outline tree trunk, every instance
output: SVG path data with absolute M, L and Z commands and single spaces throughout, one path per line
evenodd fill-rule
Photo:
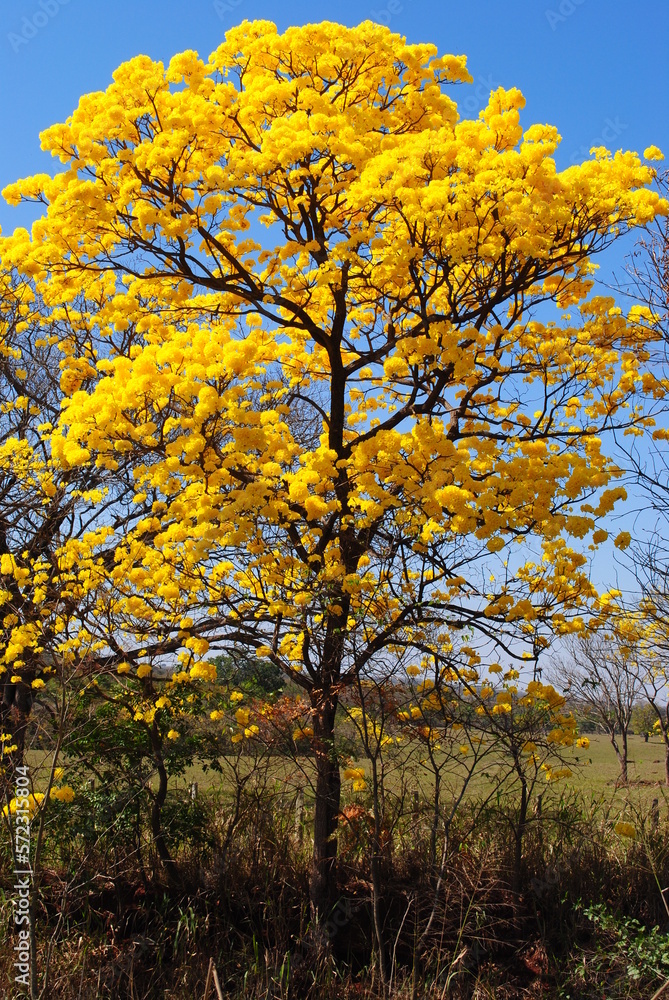
M 172 859 L 166 844 L 162 828 L 162 808 L 166 800 L 167 786 L 167 775 L 164 766 L 158 766 L 159 782 L 158 791 L 154 794 L 151 811 L 151 827 L 154 845 L 160 858 L 163 863 L 172 864 Z
M 440 795 L 441 777 L 439 768 L 434 768 L 434 774 L 435 782 L 434 786 L 433 809 L 433 815 L 430 833 L 429 862 L 429 866 L 432 871 L 436 867 L 437 836 L 437 832 L 440 818 Z
M 0 726 L 3 732 L 9 732 L 12 737 L 12 743 L 18 748 L 11 753 L 10 763 L 12 769 L 22 766 L 24 761 L 25 745 L 25 739 L 33 701 L 30 685 L 24 681 L 14 684 L 6 682 L 4 686 L 2 701 L 0 705 Z
M 623 731 L 621 735 L 622 748 L 621 771 L 621 779 L 624 784 L 628 784 L 628 740 L 627 731 Z
M 165 803 L 168 789 L 168 776 L 163 759 L 159 733 L 155 722 L 150 729 L 150 735 L 154 761 L 158 775 L 159 783 L 157 792 L 152 794 L 151 823 L 152 837 L 156 850 L 169 881 L 173 882 L 176 876 L 175 865 L 166 843 L 162 829 L 162 809 Z
M 623 734 L 622 741 L 622 750 L 618 743 L 615 734 L 615 730 L 610 731 L 610 741 L 619 762 L 621 772 L 619 780 L 620 783 L 626 785 L 628 782 L 627 755 L 627 743 L 626 734 Z
M 618 758 L 620 766 L 620 773 L 619 782 L 624 785 L 628 785 L 628 776 L 627 761 L 626 757 L 623 753 L 619 753 Z
M 382 877 L 381 869 L 382 859 L 382 810 L 380 802 L 378 773 L 376 760 L 372 758 L 373 805 L 374 819 L 374 831 L 370 864 L 372 888 L 373 927 L 377 945 L 379 958 L 379 969 L 383 994 L 385 998 L 388 984 L 388 973 L 387 960 L 383 937 L 383 924 L 381 910 L 381 899 Z
M 335 718 L 338 699 L 334 692 L 314 689 L 311 698 L 314 714 L 314 747 L 316 767 L 316 776 L 313 855 L 310 882 L 310 899 L 313 917 L 322 923 L 326 920 L 335 902 L 336 886 L 337 828 L 340 809 L 341 783 L 339 764 L 336 754 L 334 742 Z
M 525 781 L 521 779 L 521 798 L 518 822 L 515 831 L 514 858 L 513 881 L 512 885 L 514 893 L 520 893 L 521 884 L 522 850 L 523 839 L 527 824 L 528 799 L 527 786 Z

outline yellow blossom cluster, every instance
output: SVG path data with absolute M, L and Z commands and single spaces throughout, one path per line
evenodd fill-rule
M 31 793 L 26 797 L 28 801 L 28 809 L 30 820 L 37 813 L 44 799 L 44 794 L 40 792 Z M 17 799 L 13 796 L 8 805 L 4 805 L 3 812 L 5 817 L 16 814 L 17 812 Z M 23 800 L 19 799 L 20 803 Z

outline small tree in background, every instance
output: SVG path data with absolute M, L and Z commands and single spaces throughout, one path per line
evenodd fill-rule
M 561 689 L 589 711 L 590 716 L 608 737 L 620 764 L 620 781 L 626 785 L 628 781 L 628 738 L 635 706 L 643 688 L 638 652 L 625 636 L 613 630 L 606 634 L 594 634 L 579 636 L 568 643 L 569 657 L 552 671 Z

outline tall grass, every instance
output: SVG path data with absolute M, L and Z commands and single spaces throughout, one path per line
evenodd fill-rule
M 371 803 L 361 802 L 342 825 L 337 902 L 324 926 L 311 924 L 308 900 L 310 842 L 296 816 L 296 800 L 261 784 L 245 788 L 232 848 L 228 834 L 231 803 L 212 792 L 194 802 L 174 797 L 166 811 L 165 827 L 176 862 L 178 880 L 166 884 L 145 831 L 139 844 L 133 826 L 81 829 L 81 818 L 64 809 L 50 835 L 36 918 L 40 967 L 51 960 L 49 998 L 179 999 L 203 997 L 208 964 L 213 957 L 225 997 L 270 1000 L 332 1000 L 357 997 L 436 998 L 623 998 L 650 997 L 669 977 L 668 917 L 661 890 L 669 885 L 669 823 L 639 812 L 632 816 L 636 839 L 618 836 L 606 801 L 565 792 L 533 816 L 524 839 L 519 882 L 514 875 L 514 838 L 508 824 L 509 803 L 470 798 L 440 834 L 436 860 L 430 864 L 432 829 L 431 803 L 406 796 L 395 815 L 392 832 L 379 853 Z M 2 978 L 11 984 L 11 873 L 7 854 L 2 867 Z M 371 859 L 378 865 L 377 922 L 374 918 Z M 98 808 L 93 796 L 80 810 Z

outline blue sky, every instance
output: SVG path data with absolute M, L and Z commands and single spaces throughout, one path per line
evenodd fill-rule
M 669 4 L 661 0 L 531 0 L 475 0 L 456 4 L 449 0 L 346 0 L 315 4 L 306 0 L 189 0 L 113 0 L 0 0 L 0 133 L 4 138 L 0 159 L 0 188 L 22 176 L 58 167 L 39 147 L 39 131 L 55 122 L 66 120 L 83 93 L 106 88 L 117 65 L 140 52 L 167 62 L 175 52 L 193 48 L 205 57 L 218 45 L 227 29 L 247 17 L 274 20 L 280 30 L 290 25 L 325 19 L 352 25 L 368 18 L 381 22 L 415 42 L 433 41 L 441 53 L 466 54 L 474 83 L 454 92 L 464 118 L 476 116 L 492 88 L 517 86 L 527 98 L 523 124 L 538 122 L 556 125 L 564 140 L 556 156 L 559 168 L 585 158 L 592 144 L 640 151 L 654 143 L 669 155 L 669 117 L 666 113 L 669 94 Z M 0 198 L 0 225 L 5 233 L 18 225 L 29 225 L 36 212 L 31 207 L 9 208 Z M 619 266 L 632 241 L 623 242 L 600 261 L 605 279 Z
M 518 86 L 528 100 L 522 121 L 556 124 L 564 140 L 557 156 L 559 168 L 587 157 L 588 147 L 595 145 L 638 150 L 655 143 L 669 156 L 669 59 L 669 4 L 664 0 L 521 0 L 475 0 L 456 4 L 448 0 L 347 0 L 316 4 L 302 0 L 189 0 L 113 0 L 0 0 L 0 133 L 4 139 L 0 156 L 0 187 L 30 173 L 53 170 L 58 164 L 39 150 L 39 131 L 71 114 L 82 93 L 106 88 L 117 65 L 141 52 L 166 62 L 175 52 L 193 48 L 206 57 L 219 43 L 227 29 L 247 17 L 275 20 L 280 30 L 290 25 L 325 19 L 352 25 L 366 19 L 378 20 L 413 41 L 433 41 L 442 53 L 466 54 L 474 83 L 454 93 L 464 117 L 473 117 L 486 102 L 490 88 Z M 30 222 L 35 209 L 24 207 L 11 209 L 0 200 L 0 225 L 5 232 Z M 628 238 L 599 259 L 605 280 L 618 268 L 632 244 Z M 606 562 L 602 575 L 611 576 L 610 550 Z
M 465 53 L 475 82 L 456 94 L 465 116 L 477 113 L 492 86 L 518 86 L 528 99 L 523 120 L 555 124 L 563 137 L 558 166 L 582 158 L 593 143 L 642 150 L 653 142 L 669 154 L 669 117 L 666 112 L 669 89 L 669 4 L 664 0 L 542 0 L 475 0 L 456 4 L 448 0 L 346 0 L 316 4 L 302 0 L 189 0 L 113 0 L 2 0 L 0 7 L 0 129 L 3 141 L 0 157 L 0 186 L 33 172 L 53 169 L 50 161 L 39 149 L 39 130 L 68 116 L 82 93 L 106 88 L 116 65 L 140 52 L 167 61 L 176 52 L 192 47 L 205 56 L 219 43 L 226 29 L 246 18 L 267 18 L 280 27 L 324 19 L 351 25 L 368 18 L 380 21 L 414 41 L 433 41 L 441 52 Z M 5 231 L 27 221 L 26 211 L 0 206 L 0 223 Z

